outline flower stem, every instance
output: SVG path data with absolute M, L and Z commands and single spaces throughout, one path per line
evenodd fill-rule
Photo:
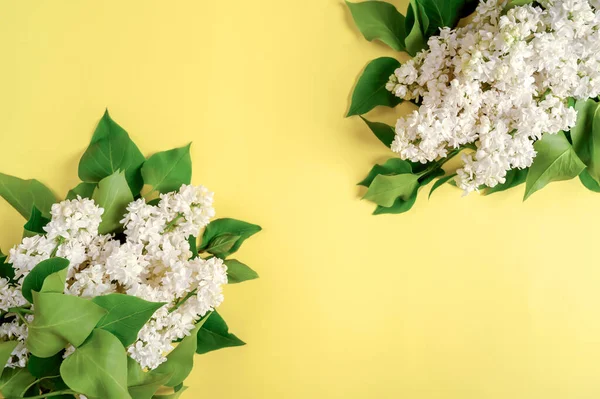
M 21 396 L 22 397 L 24 397 L 25 393 L 33 386 L 39 382 L 43 380 L 48 379 L 60 377 L 60 375 L 57 375 L 53 376 L 48 376 L 40 378 L 36 380 L 30 384 L 22 391 Z M 47 393 L 46 396 L 48 396 Z M 29 396 L 28 398 L 30 398 Z
M 174 226 L 178 220 L 184 216 L 183 213 L 178 213 L 176 217 L 167 224 L 164 229 L 164 232 L 167 232 L 171 230 Z
M 58 237 L 58 242 L 56 246 L 53 250 L 50 256 L 50 258 L 51 258 L 55 257 L 60 245 L 65 241 L 65 238 L 61 236 Z
M 41 399 L 49 397 L 62 395 L 67 394 L 76 394 L 78 393 L 72 390 L 60 390 L 62 391 L 57 391 L 36 396 L 30 396 L 26 398 L 29 399 Z
M 185 297 L 174 305 L 169 311 L 169 313 L 171 313 L 178 309 L 178 308 L 190 298 L 196 294 L 197 290 L 192 290 L 194 291 L 189 292 Z

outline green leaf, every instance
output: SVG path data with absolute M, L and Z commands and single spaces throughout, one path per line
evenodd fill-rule
M 442 177 L 435 182 L 430 191 L 428 198 L 430 198 L 432 193 L 438 188 L 448 181 L 456 176 L 456 172 L 452 174 L 447 176 Z
M 423 11 L 427 17 L 428 23 L 428 27 L 424 31 L 426 40 L 431 36 L 439 34 L 439 28 L 446 27 L 454 28 L 462 16 L 469 13 L 467 10 L 473 11 L 478 3 L 478 1 L 474 0 L 414 0 L 421 5 Z
M 123 294 L 116 293 L 93 298 L 92 302 L 104 308 L 107 312 L 99 321 L 96 326 L 109 332 L 116 336 L 124 346 L 129 346 L 136 340 L 139 331 L 147 321 L 151 318 L 155 311 L 164 305 L 165 303 L 148 302 L 140 298 Z
M 206 251 L 216 256 L 221 258 L 225 258 L 230 252 L 233 247 L 240 238 L 239 235 L 228 234 L 224 234 L 214 238 L 209 244 Z
M 579 175 L 585 169 L 585 165 L 579 158 L 571 145 L 566 138 L 563 132 L 555 134 L 544 134 L 543 138 L 534 144 L 537 154 L 529 170 L 526 181 L 526 186 L 524 199 L 527 199 L 532 194 L 551 182 L 571 179 Z
M 35 377 L 31 375 L 27 368 L 5 368 L 0 379 L 0 391 L 5 398 L 23 398 L 22 394 L 30 384 L 35 381 Z
M 384 123 L 376 122 L 372 122 L 368 120 L 361 116 L 361 118 L 367 125 L 375 135 L 382 143 L 388 147 L 390 147 L 395 137 L 395 131 L 393 127 L 388 125 Z
M 504 10 L 505 12 L 512 8 L 526 5 L 531 4 L 535 1 L 533 0 L 510 0 L 506 5 L 504 8 Z
M 346 116 L 365 114 L 374 108 L 379 105 L 393 107 L 403 101 L 385 88 L 390 76 L 400 65 L 398 60 L 388 57 L 382 57 L 374 60 L 369 63 L 360 77 L 353 91 L 350 108 Z
M 231 238 L 231 236 L 239 236 L 233 246 L 222 255 L 227 256 L 236 252 L 240 247 L 244 241 L 261 230 L 260 226 L 234 219 L 228 218 L 224 218 L 220 219 L 217 219 L 209 223 L 204 232 L 200 246 L 198 249 L 204 252 L 208 247 L 213 245 L 213 240 L 219 237 Z
M 413 192 L 418 186 L 418 176 L 411 174 L 402 174 L 394 176 L 380 175 L 375 177 L 363 198 L 372 201 L 381 206 L 387 207 L 391 207 L 397 198 L 401 198 L 405 201 L 409 199 Z
M 15 272 L 11 264 L 10 264 L 6 262 L 7 256 L 5 255 L 0 251 L 0 278 L 4 278 L 10 281 L 11 283 L 14 282 Z
M 191 234 L 188 238 L 188 242 L 190 246 L 190 250 L 192 253 L 192 255 L 190 259 L 194 259 L 198 257 L 197 241 L 197 237 L 195 237 L 192 235 Z
M 190 143 L 186 146 L 154 154 L 143 165 L 141 171 L 144 183 L 151 186 L 160 193 L 165 193 L 178 190 L 184 184 L 189 185 L 191 181 L 192 167 L 190 153 Z
M 104 234 L 114 232 L 122 229 L 120 222 L 126 212 L 126 208 L 129 203 L 133 201 L 133 195 L 127 183 L 125 176 L 123 172 L 116 172 L 100 181 L 96 190 L 94 191 L 93 198 L 96 203 L 104 209 L 104 213 L 99 228 L 99 233 Z
M 196 324 L 195 328 L 191 331 L 189 336 L 185 337 L 177 346 L 174 350 L 167 355 L 167 361 L 154 370 L 150 372 L 154 374 L 171 375 L 170 379 L 163 385 L 173 387 L 183 382 L 193 368 L 193 360 L 197 345 L 197 337 L 198 331 L 206 321 L 206 317 Z
M 82 181 L 90 183 L 98 183 L 103 179 L 119 171 L 124 171 L 126 179 L 133 194 L 137 196 L 144 184 L 141 174 L 141 167 L 144 162 L 145 158 L 130 138 L 126 131 L 110 118 L 107 110 L 98 124 L 89 146 L 81 158 L 79 165 L 79 176 Z
M 438 177 L 444 175 L 445 172 L 440 168 L 434 170 L 429 172 L 423 176 L 418 186 L 411 194 L 409 198 L 405 200 L 401 198 L 396 199 L 391 207 L 377 206 L 372 215 L 387 214 L 398 214 L 403 213 L 411 209 L 415 202 L 418 194 L 418 190 L 428 184 L 433 180 Z M 413 165 L 413 170 L 416 169 L 414 168 L 419 165 Z
M 3 370 L 11 356 L 13 351 L 16 347 L 18 343 L 17 341 L 3 341 L 5 342 L 0 342 L 0 374 L 1 376 Z
M 578 112 L 576 124 L 570 131 L 574 149 L 581 161 L 587 165 L 587 172 L 596 182 L 600 183 L 600 104 L 591 99 L 576 101 L 575 108 Z
M 600 193 L 600 184 L 597 182 L 592 178 L 587 170 L 583 170 L 579 177 L 583 185 L 591 191 Z
M 83 198 L 92 198 L 93 193 L 97 186 L 97 183 L 91 183 L 81 182 L 74 188 L 69 191 L 66 198 L 70 200 L 75 199 L 79 196 Z
M 53 356 L 46 358 L 38 357 L 34 355 L 30 355 L 28 360 L 27 367 L 31 374 L 37 378 L 41 378 L 59 375 L 60 371 L 60 366 L 63 360 L 64 351 L 61 351 Z
M 228 326 L 220 315 L 214 310 L 207 318 L 204 324 L 198 333 L 197 338 L 198 341 L 197 346 L 196 353 L 201 354 L 227 347 L 232 347 L 245 345 L 245 343 L 233 334 L 229 333 Z
M 496 186 L 485 189 L 485 195 L 489 195 L 498 192 L 504 191 L 510 188 L 518 186 L 522 184 L 526 181 L 529 170 L 529 168 L 522 169 L 512 169 L 507 172 L 505 179 L 505 183 L 495 185 Z
M 358 183 L 358 185 L 369 187 L 377 175 L 389 175 L 408 174 L 412 173 L 412 168 L 410 163 L 406 161 L 399 158 L 390 158 L 382 165 L 376 164 L 371 170 L 365 179 Z
M 39 293 L 33 290 L 34 320 L 30 325 L 26 345 L 29 351 L 37 357 L 50 357 L 61 351 L 69 343 L 77 347 L 83 343 L 98 322 L 106 313 L 103 308 L 86 299 L 78 297 L 56 293 Z
M 160 387 L 164 385 L 172 377 L 169 375 L 144 372 L 139 364 L 130 357 L 127 357 L 127 383 L 130 396 L 134 399 L 151 399 L 154 394 L 158 391 Z
M 34 179 L 26 180 L 0 173 L 0 195 L 12 206 L 27 220 L 31 217 L 31 213 L 34 206 L 40 211 L 44 217 L 50 217 L 50 213 L 51 205 L 55 203 L 56 199 L 53 193 L 39 181 Z
M 60 368 L 60 374 L 67 385 L 73 390 L 94 398 L 131 399 L 127 389 L 127 358 L 125 349 L 119 340 L 109 332 L 99 329 L 94 329 L 86 341 L 64 360 Z
M 359 3 L 351 3 L 346 1 L 355 23 L 365 38 L 369 41 L 378 40 L 386 44 L 393 49 L 397 51 L 403 51 L 405 48 L 404 40 L 406 35 L 405 30 L 405 17 L 397 11 L 393 5 L 382 1 L 367 1 Z
M 238 283 L 249 280 L 255 279 L 259 277 L 257 273 L 249 267 L 243 263 L 235 259 L 231 259 L 223 261 L 227 267 L 228 284 L 233 284 Z
M 52 274 L 62 270 L 66 270 L 69 265 L 69 261 L 66 258 L 55 257 L 39 262 L 23 280 L 22 291 L 24 297 L 32 304 L 33 300 L 32 291 L 40 292 L 46 278 Z M 64 280 L 63 280 L 62 288 L 59 292 L 64 291 Z
M 405 41 L 407 51 L 410 55 L 415 56 L 420 51 L 427 47 L 427 41 L 424 33 L 428 27 L 429 23 L 426 15 L 421 4 L 416 0 L 410 0 L 405 23 L 406 25 L 405 29 L 407 33 Z
M 155 395 L 151 398 L 153 399 L 178 399 L 184 391 L 186 391 L 188 387 L 184 386 L 183 385 L 180 389 L 170 394 L 167 394 Z
M 51 220 L 44 217 L 40 211 L 34 206 L 32 209 L 31 214 L 29 219 L 24 226 L 24 236 L 28 237 L 40 234 L 45 234 L 43 227 Z

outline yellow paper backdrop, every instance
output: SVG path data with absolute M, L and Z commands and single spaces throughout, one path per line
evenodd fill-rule
M 128 1 L 6 0 L 0 3 L 0 99 L 1 171 L 25 178 L 37 177 L 61 196 L 77 182 L 77 162 L 106 106 L 146 154 L 193 142 L 194 181 L 215 190 L 217 216 L 235 217 L 262 225 L 265 231 L 245 243 L 238 257 L 258 271 L 262 279 L 226 288 L 226 299 L 221 310 L 231 329 L 249 345 L 198 356 L 185 398 L 305 399 L 312 398 L 592 399 L 600 397 L 600 270 L 597 259 L 600 194 L 589 193 L 576 181 L 554 184 L 521 203 L 522 189 L 483 198 L 473 194 L 465 198 L 451 186 L 442 187 L 428 202 L 424 192 L 409 214 L 372 216 L 373 204 L 359 200 L 363 190 L 355 185 L 373 165 L 391 155 L 357 118 L 343 119 L 348 97 L 358 73 L 371 58 L 393 54 L 382 45 L 367 43 L 352 25 L 349 14 L 341 0 L 168 1 L 160 0 Z M 5 251 L 19 240 L 23 219 L 2 200 L 0 245 Z M 394 115 L 377 112 L 372 117 L 391 121 Z

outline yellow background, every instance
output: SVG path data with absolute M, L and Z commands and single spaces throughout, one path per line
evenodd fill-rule
M 359 199 L 364 191 L 355 185 L 374 164 L 392 156 L 357 118 L 343 119 L 353 82 L 369 59 L 392 53 L 382 45 L 365 42 L 353 25 L 341 0 L 167 1 L 129 1 L 5 0 L 0 3 L 0 126 L 1 142 L 0 171 L 26 178 L 37 177 L 61 196 L 77 182 L 77 162 L 106 106 L 146 154 L 193 142 L 194 182 L 215 190 L 217 215 L 238 218 L 263 225 L 264 231 L 245 243 L 237 257 L 257 270 L 262 279 L 227 288 L 222 312 L 232 331 L 249 343 L 246 347 L 223 350 L 199 357 L 184 398 L 334 398 L 579 399 L 600 397 L 600 270 L 598 266 L 598 195 L 588 192 L 576 181 L 553 184 L 522 204 L 522 188 L 485 198 L 473 194 L 465 198 L 452 186 L 444 186 L 427 202 L 425 191 L 408 214 L 371 216 L 373 205 Z M 0 202 L 1 231 L 0 243 L 4 251 L 19 241 L 23 219 L 4 202 Z M 391 121 L 394 113 L 376 112 L 373 118 Z

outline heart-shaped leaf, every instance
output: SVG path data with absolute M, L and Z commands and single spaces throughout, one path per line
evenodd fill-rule
M 255 279 L 259 277 L 257 273 L 249 267 L 243 263 L 235 259 L 230 259 L 223 261 L 227 267 L 228 284 L 233 284 L 238 283 L 249 280 Z
M 393 142 L 396 134 L 394 128 L 384 123 L 376 122 L 372 122 L 368 120 L 361 116 L 361 118 L 367 125 L 379 140 L 385 145 L 389 148 Z
M 96 203 L 104 209 L 104 213 L 98 230 L 100 234 L 104 234 L 114 232 L 122 229 L 120 222 L 126 212 L 127 205 L 133 201 L 133 195 L 127 183 L 124 172 L 116 172 L 100 181 L 92 197 Z
M 227 256 L 236 252 L 240 247 L 244 241 L 261 230 L 260 226 L 234 219 L 228 218 L 224 218 L 220 219 L 217 219 L 208 224 L 203 234 L 201 243 L 198 249 L 205 252 L 210 246 L 213 246 L 213 240 L 221 237 L 217 243 L 221 245 L 233 236 L 238 236 L 234 243 L 229 249 L 224 252 L 219 252 L 220 256 Z
M 24 278 L 22 286 L 22 294 L 31 304 L 33 301 L 32 291 L 40 292 L 46 278 L 51 275 L 64 269 L 66 270 L 69 265 L 69 260 L 59 257 L 55 257 L 40 262 L 34 267 L 28 275 Z M 64 279 L 62 282 L 62 288 L 59 292 L 64 292 Z M 47 289 L 52 289 L 50 284 Z M 52 286 L 55 286 L 54 282 Z
M 53 193 L 39 181 L 34 179 L 26 180 L 0 173 L 0 195 L 23 216 L 26 220 L 30 219 L 32 210 L 34 206 L 41 212 L 44 217 L 50 217 L 50 213 L 51 205 L 55 203 L 56 199 Z
M 358 185 L 369 187 L 377 175 L 389 175 L 408 174 L 412 173 L 412 167 L 410 163 L 406 161 L 399 158 L 390 158 L 382 165 L 376 164 L 371 170 L 365 179 L 358 183 Z
M 406 173 L 408 174 L 403 174 L 390 176 L 386 175 L 377 175 L 372 182 L 363 198 L 372 201 L 381 206 L 387 207 L 391 207 L 397 198 L 400 198 L 406 201 L 410 198 L 412 194 L 418 186 L 418 177 L 417 175 Z
M 405 48 L 404 40 L 406 35 L 405 30 L 405 18 L 392 4 L 382 1 L 366 1 L 359 3 L 353 3 L 346 1 L 355 23 L 365 38 L 369 41 L 378 40 L 386 44 L 393 49 L 397 51 L 403 51 Z
M 387 57 L 382 57 L 374 60 L 369 63 L 362 74 L 359 78 L 353 92 L 350 108 L 346 116 L 358 115 L 365 114 L 377 106 L 381 106 L 394 107 L 403 101 L 385 88 L 389 78 L 400 65 L 399 61 L 393 58 Z
M 189 185 L 191 181 L 192 169 L 190 154 L 190 143 L 186 146 L 157 153 L 151 156 L 143 165 L 141 171 L 143 177 L 144 183 L 152 186 L 154 190 L 164 193 L 178 190 L 183 184 Z
M 227 347 L 232 347 L 245 345 L 245 343 L 233 334 L 229 333 L 228 326 L 222 317 L 214 310 L 208 317 L 205 317 L 205 323 L 199 331 L 197 335 L 198 344 L 197 344 L 196 353 L 201 354 Z
M 93 193 L 97 186 L 97 183 L 90 183 L 82 182 L 68 192 L 66 199 L 72 200 L 79 196 L 83 198 L 92 198 Z

